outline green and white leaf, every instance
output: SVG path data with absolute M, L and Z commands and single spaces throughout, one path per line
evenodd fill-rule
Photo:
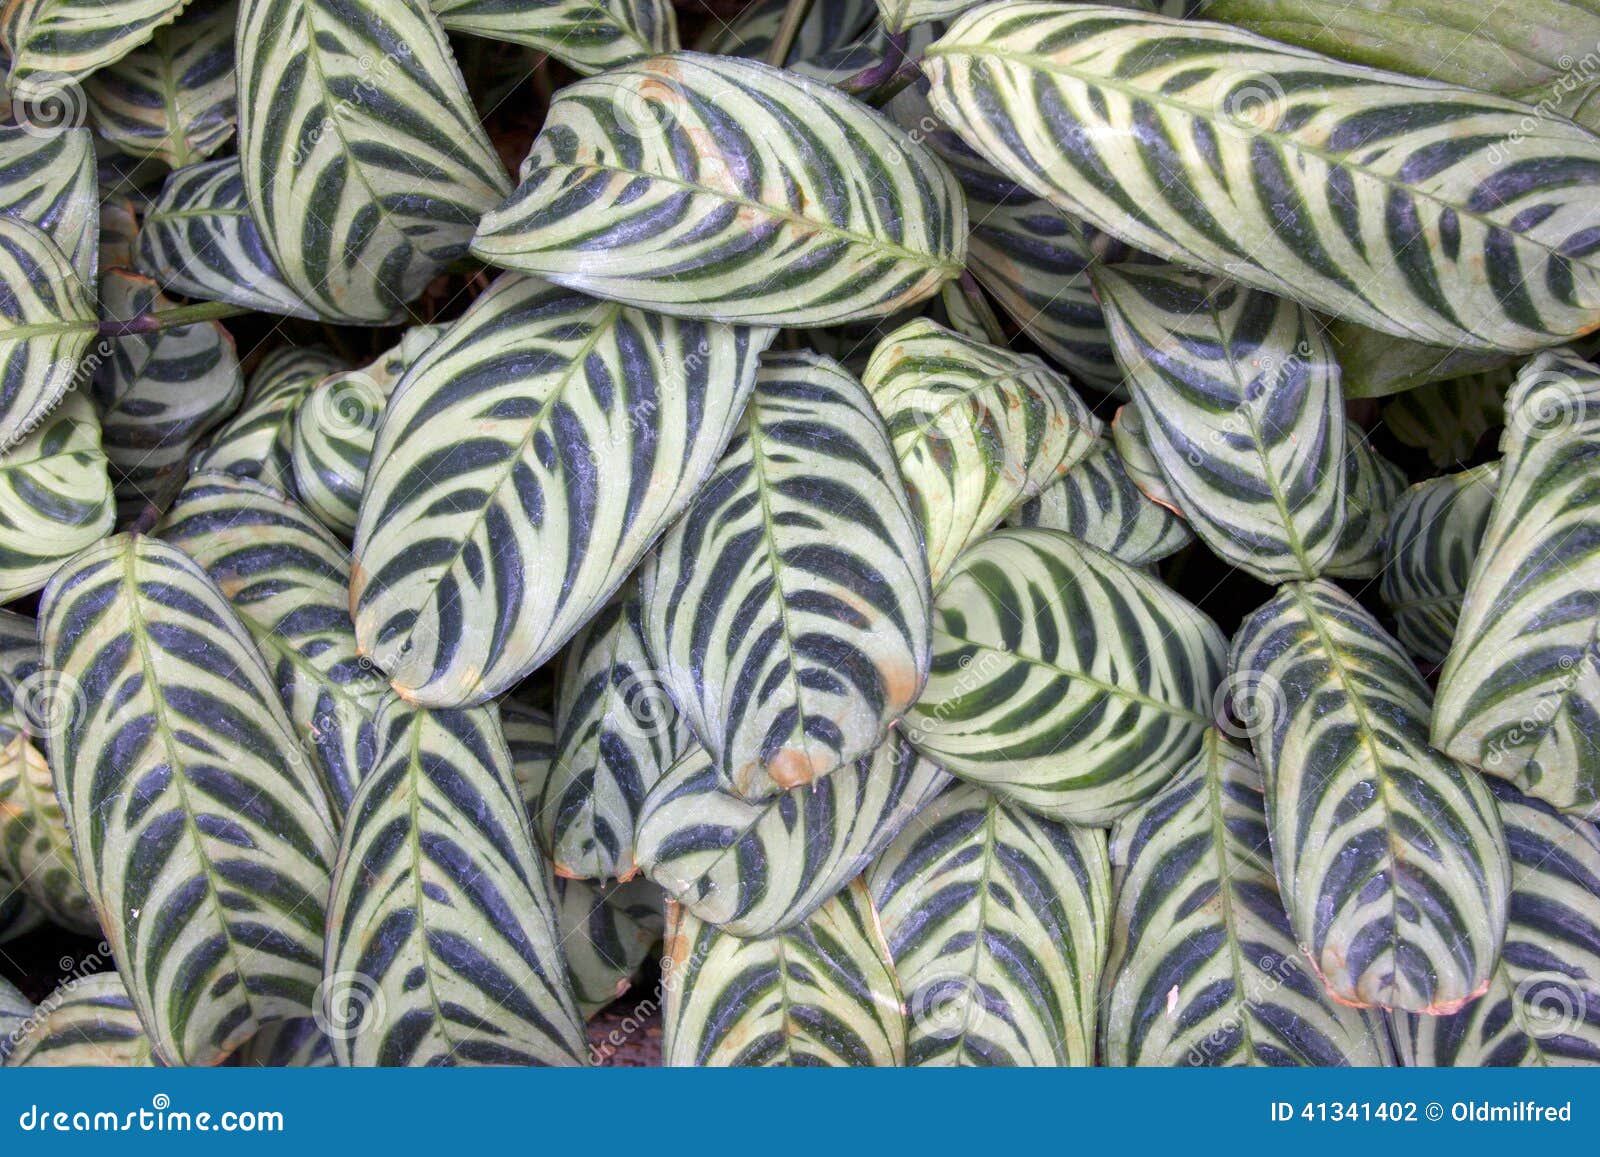
M 908 1063 L 915 1066 L 1088 1066 L 1094 1061 L 1098 993 L 1105 956 L 1110 904 L 1110 868 L 1103 831 L 1069 827 L 1033 815 L 971 784 L 945 791 L 876 861 L 867 877 L 910 1013 Z
M 260 361 L 249 380 L 242 408 L 217 432 L 206 449 L 194 461 L 191 469 L 221 471 L 256 480 L 288 496 L 295 493 L 292 456 L 296 411 L 316 383 L 346 368 L 345 364 L 326 350 L 312 347 L 283 346 L 274 350 Z
M 1124 470 L 1137 489 L 1152 502 L 1165 509 L 1180 520 L 1184 519 L 1151 447 L 1146 422 L 1137 401 L 1131 400 L 1118 408 L 1111 426 L 1112 442 Z
M 742 422 L 704 488 L 640 572 L 645 632 L 665 687 L 735 793 L 757 800 L 819 779 L 871 752 L 920 693 L 928 668 L 929 581 L 921 540 L 885 425 L 866 390 L 834 361 L 807 352 L 766 355 Z
M 40 426 L 58 400 L 78 383 L 79 363 L 98 330 L 93 293 L 69 259 L 43 230 L 17 218 L 0 215 L 0 283 L 9 289 L 0 299 L 0 454 L 11 455 Z
M 352 601 L 361 651 L 379 664 L 408 698 L 425 705 L 476 703 L 501 693 L 552 656 L 609 597 L 709 475 L 739 420 L 771 331 L 675 319 L 591 299 L 536 279 L 501 277 L 413 366 L 390 399 L 374 449 L 355 538 Z
M 1471 460 L 1484 434 L 1503 423 L 1504 394 L 1514 375 L 1506 368 L 1425 385 L 1394 397 L 1381 408 L 1382 425 L 1402 444 L 1424 450 L 1435 467 L 1448 468 Z
M 1383 543 L 1390 516 L 1408 482 L 1404 472 L 1374 449 L 1364 431 L 1353 422 L 1347 422 L 1345 440 L 1346 521 L 1337 549 L 1323 569 L 1324 576 L 1351 579 L 1370 579 L 1378 576 L 1383 566 Z
M 1066 474 L 1014 509 L 1007 517 L 1011 525 L 1063 531 L 1131 565 L 1150 566 L 1192 542 L 1194 537 L 1187 524 L 1171 511 L 1146 497 L 1130 478 L 1111 438 L 1100 438 L 1083 459 L 1067 470 Z
M 427 711 L 390 696 L 377 713 L 378 760 L 349 809 L 329 911 L 324 1010 L 339 1063 L 346 1066 L 575 1065 L 585 1056 L 582 1024 L 561 955 L 547 868 L 536 855 L 495 709 Z
M 2 1063 L 34 1012 L 35 1006 L 28 1000 L 8 981 L 0 977 L 0 1063 Z
M 1505 928 L 1509 874 L 1505 835 L 1483 777 L 1428 745 L 1429 689 L 1398 645 L 1352 597 L 1326 581 L 1289 585 L 1245 620 L 1232 644 L 1230 685 L 1240 717 L 1252 720 L 1252 740 L 1263 770 L 1276 873 L 1295 939 L 1334 999 L 1349 1004 L 1448 1016 L 1482 994 L 1489 983 Z
M 61 252 L 68 257 L 84 285 L 93 287 L 98 271 L 99 200 L 93 137 L 87 129 L 65 126 L 48 130 L 28 122 L 15 125 L 0 125 L 0 214 L 30 223 L 49 235 Z
M 276 1021 L 264 1027 L 235 1054 L 237 1066 L 243 1068 L 260 1067 L 283 1068 L 332 1067 L 336 1065 L 331 1041 L 318 1025 L 314 1016 L 288 1020 Z
M 435 276 L 464 255 L 478 219 L 509 191 L 506 176 L 475 112 L 443 29 L 424 0 L 348 4 L 335 0 L 241 0 L 237 31 L 239 156 L 251 213 L 283 280 L 325 320 L 353 324 L 391 324 Z
M 10 0 L 0 18 L 0 33 L 10 56 L 9 91 L 14 100 L 48 106 L 52 100 L 63 101 L 69 109 L 82 110 L 76 84 L 99 69 L 117 61 L 150 38 L 159 27 L 176 19 L 189 0 L 120 0 L 114 7 L 103 0 Z
M 877 7 L 884 27 L 892 31 L 900 32 L 917 25 L 935 21 L 946 22 L 983 0 L 877 0 Z
M 933 667 L 925 691 L 907 718 L 904 731 L 912 744 L 953 773 L 1047 818 L 1101 827 L 1158 790 L 1197 750 L 1212 713 L 1213 694 L 1222 678 L 1226 645 L 1215 625 L 1192 605 L 1142 572 L 1059 531 L 1009 528 L 992 533 L 968 551 L 951 571 L 935 602 Z
M 674 9 L 669 0 L 430 0 L 431 7 L 446 31 L 521 44 L 558 59 L 583 76 L 647 57 L 678 49 L 678 39 Z
M 1325 331 L 1342 369 L 1346 395 L 1351 398 L 1385 397 L 1404 394 L 1427 385 L 1504 367 L 1514 359 L 1514 353 L 1458 347 L 1443 347 L 1421 343 L 1339 319 L 1324 319 Z
M 930 321 L 916 320 L 883 338 L 862 378 L 886 422 L 913 510 L 925 538 L 931 575 L 936 588 L 962 552 L 994 528 L 1017 502 L 1034 495 L 1085 456 L 1095 444 L 1102 428 L 1065 378 L 1033 355 L 1021 355 L 959 335 Z
M 4 1061 L 7 1067 L 115 1068 L 149 1067 L 157 1063 L 134 1003 L 116 971 L 70 978 L 29 1014 Z
M 850 45 L 866 32 L 876 19 L 875 0 L 811 0 L 797 31 L 784 66 L 789 67 Z M 692 47 L 697 52 L 735 56 L 765 61 L 781 24 L 788 0 L 755 0 L 740 9 L 731 21 L 711 20 Z
M 551 713 L 525 702 L 514 695 L 507 695 L 496 701 L 504 737 L 512 759 L 513 775 L 533 829 L 537 836 L 537 807 L 539 797 L 550 774 L 550 766 L 555 757 L 556 744 L 555 725 Z
M 592 881 L 559 878 L 555 880 L 556 914 L 560 945 L 581 1013 L 587 1020 L 624 995 L 631 987 L 648 955 L 662 941 L 664 900 L 659 887 L 643 879 L 621 884 L 598 884 Z
M 484 218 L 473 243 L 473 254 L 495 265 L 544 276 L 574 289 L 675 315 L 788 326 L 829 325 L 888 315 L 928 297 L 960 272 L 965 253 L 966 209 L 954 178 L 922 144 L 907 139 L 884 116 L 830 87 L 739 58 L 680 53 L 628 65 L 568 86 L 557 94 L 512 198 Z
M 745 940 L 708 924 L 680 905 L 669 903 L 663 969 L 674 981 L 665 986 L 663 1063 L 670 1066 L 722 1067 L 727 1066 L 898 1066 L 906 1063 L 907 1024 L 904 1003 L 872 900 L 864 883 L 858 880 L 816 911 L 804 924 L 772 938 Z
M 120 535 L 81 553 L 55 575 L 41 599 L 41 634 L 46 665 L 71 693 L 63 724 L 51 741 L 57 792 L 74 839 L 80 873 L 101 917 L 105 935 L 161 1061 L 171 1064 L 216 1064 L 272 1019 L 308 1015 L 321 974 L 324 910 L 335 843 L 328 803 L 301 753 L 255 643 L 224 597 L 197 564 L 175 547 L 148 537 Z

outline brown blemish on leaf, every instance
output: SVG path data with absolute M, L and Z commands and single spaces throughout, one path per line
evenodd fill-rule
M 815 761 L 803 751 L 793 748 L 784 748 L 775 754 L 765 765 L 766 774 L 782 789 L 787 790 L 812 782 L 832 767 L 819 768 Z

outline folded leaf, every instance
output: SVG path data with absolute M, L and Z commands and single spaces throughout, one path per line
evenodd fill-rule
M 76 385 L 80 360 L 96 334 L 98 324 L 92 292 L 70 260 L 43 230 L 17 218 L 0 216 L 0 281 L 9 291 L 0 297 L 0 453 L 9 457 L 40 426 L 59 399 Z
M 1182 521 L 1185 517 L 1176 505 L 1176 499 L 1163 474 L 1151 447 L 1145 418 L 1137 401 L 1131 400 L 1118 408 L 1112 422 L 1112 441 L 1125 471 L 1138 490 L 1151 501 L 1164 508 Z
M 651 951 L 662 941 L 664 899 L 659 887 L 642 879 L 623 884 L 601 885 L 590 881 L 558 878 L 555 882 L 556 917 L 561 949 L 582 1015 L 589 1019 L 625 994 Z
M 0 29 L 10 57 L 9 89 L 14 99 L 42 102 L 74 93 L 70 86 L 119 59 L 152 37 L 157 28 L 175 19 L 189 0 L 121 0 L 113 6 L 101 0 L 10 0 L 0 18 Z
M 1179 550 L 1194 539 L 1185 521 L 1144 495 L 1129 476 L 1111 438 L 1101 438 L 1083 459 L 1067 470 L 1066 474 L 1014 509 L 1007 518 L 1011 525 L 1063 531 L 1133 566 L 1149 566 Z
M 98 273 L 99 204 L 93 136 L 87 129 L 64 126 L 50 131 L 28 123 L 0 126 L 0 214 L 32 224 L 51 237 L 60 251 L 70 260 L 84 286 L 93 286 Z
M 1337 548 L 1323 568 L 1325 576 L 1354 579 L 1369 579 L 1377 576 L 1382 568 L 1384 535 L 1393 509 L 1406 485 L 1405 473 L 1374 450 L 1365 432 L 1353 422 L 1347 422 L 1345 430 L 1345 454 L 1346 520 Z
M 678 48 L 674 8 L 667 0 L 430 0 L 431 7 L 447 31 L 525 45 L 559 60 L 585 75 Z
M 152 1047 L 122 980 L 115 971 L 71 978 L 44 1000 L 22 1025 L 4 1064 L 11 1067 L 123 1068 L 153 1066 Z
M 242 409 L 216 433 L 205 450 L 192 462 L 192 471 L 220 471 L 255 480 L 285 495 L 294 494 L 293 465 L 293 440 L 296 411 L 309 392 L 322 379 L 345 368 L 344 363 L 323 349 L 285 346 L 274 350 L 260 361 L 249 380 Z

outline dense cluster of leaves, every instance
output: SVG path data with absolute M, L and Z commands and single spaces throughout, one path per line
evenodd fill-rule
M 883 1065 L 1600 1064 L 1600 252 L 1600 0 L 1536 1 L 1485 17 L 1442 0 L 1125 2 L 756 0 L 686 48 L 665 0 L 17 0 L 2 9 L 7 93 L 0 132 L 0 603 L 0 941 L 58 928 L 103 940 L 107 970 L 69 978 L 37 1005 L 0 980 L 0 1057 L 6 1064 L 586 1064 L 585 1024 L 659 959 L 666 1063 Z

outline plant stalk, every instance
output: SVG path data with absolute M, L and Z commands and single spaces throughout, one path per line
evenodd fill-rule
M 811 0 L 787 0 L 781 23 L 768 50 L 766 63 L 782 69 L 792 48 L 800 27 L 809 11 Z
M 114 319 L 101 321 L 98 326 L 98 334 L 102 337 L 120 337 L 142 335 L 204 322 L 228 318 L 254 312 L 251 308 L 225 303 L 210 302 L 141 314 L 125 320 Z

